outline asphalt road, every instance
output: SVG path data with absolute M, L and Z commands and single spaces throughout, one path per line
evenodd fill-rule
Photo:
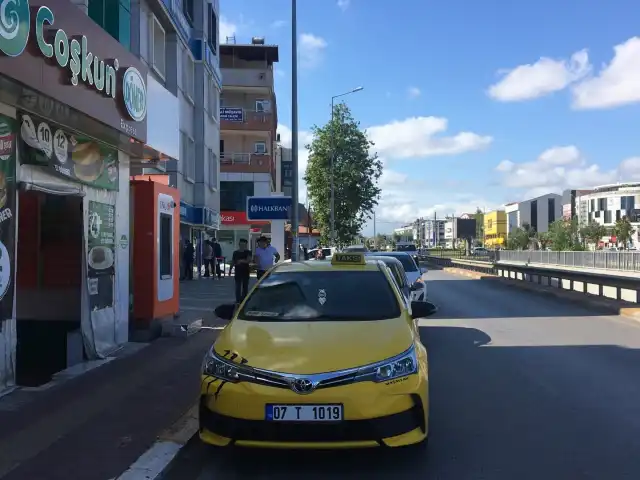
M 285 478 L 324 479 L 357 478 L 376 479 L 529 480 L 572 480 L 583 479 L 616 480 L 640 478 L 640 322 L 602 315 L 557 299 L 491 283 L 485 280 L 472 280 L 432 270 L 428 274 L 430 298 L 441 307 L 437 315 L 421 321 L 421 334 L 430 356 L 431 423 L 430 442 L 427 448 L 397 450 L 388 449 L 330 452 L 219 450 L 207 448 L 195 439 L 184 449 L 169 476 L 169 480 L 208 479 L 280 479 Z

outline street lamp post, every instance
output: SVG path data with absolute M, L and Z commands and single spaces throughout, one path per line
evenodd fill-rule
M 334 246 L 336 241 L 335 236 L 335 196 L 334 173 L 335 143 L 334 109 L 334 103 L 336 98 L 342 97 L 363 90 L 364 87 L 360 86 L 347 92 L 337 95 L 331 97 L 331 147 L 330 170 L 330 229 L 331 245 Z
M 291 152 L 293 184 L 292 193 L 291 226 L 292 239 L 291 258 L 292 261 L 297 261 L 299 257 L 299 190 L 298 140 L 298 122 L 297 65 L 297 4 L 296 0 L 292 0 L 291 12 L 292 16 L 292 90 L 291 108 L 292 136 Z

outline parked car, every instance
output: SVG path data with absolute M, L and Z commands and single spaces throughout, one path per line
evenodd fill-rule
M 401 261 L 394 257 L 389 255 L 381 255 L 369 254 L 366 258 L 368 259 L 382 261 L 390 271 L 399 288 L 403 293 L 407 301 L 411 302 L 411 284 L 408 279 Z
M 373 256 L 390 256 L 396 258 L 401 262 L 410 286 L 411 292 L 410 301 L 427 301 L 427 287 L 426 283 L 422 277 L 427 271 L 427 267 L 419 267 L 417 263 L 409 253 L 405 252 L 376 252 Z

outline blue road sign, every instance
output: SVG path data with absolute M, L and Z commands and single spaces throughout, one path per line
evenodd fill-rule
M 287 196 L 253 197 L 247 197 L 247 203 L 246 214 L 248 220 L 268 221 L 269 220 L 289 220 L 292 201 L 291 197 Z

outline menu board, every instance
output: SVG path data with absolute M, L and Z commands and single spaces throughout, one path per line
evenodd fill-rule
M 79 182 L 99 188 L 111 190 L 118 190 L 119 186 L 118 157 L 118 151 L 81 135 L 73 134 L 33 115 L 21 114 L 20 119 L 21 155 L 21 163 L 46 166 L 58 174 Z
M 16 188 L 16 121 L 12 118 L 0 114 L 0 329 L 4 320 L 12 318 L 13 313 L 14 271 L 16 223 L 15 224 Z
M 87 253 L 89 301 L 91 310 L 99 310 L 113 306 L 114 300 L 115 254 L 115 206 L 94 201 L 89 201 L 88 216 L 88 240 Z

